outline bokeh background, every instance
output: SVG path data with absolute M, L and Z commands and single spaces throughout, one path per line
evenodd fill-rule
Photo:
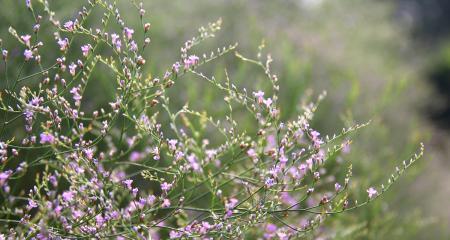
M 147 52 L 148 71 L 155 75 L 161 75 L 179 55 L 179 46 L 196 33 L 198 27 L 222 17 L 223 29 L 217 36 L 196 50 L 199 54 L 226 45 L 239 42 L 238 52 L 253 56 L 262 41 L 275 60 L 273 69 L 280 76 L 282 117 L 287 119 L 295 111 L 299 100 L 310 94 L 316 95 L 325 90 L 329 95 L 319 109 L 313 125 L 326 135 L 344 127 L 372 120 L 371 125 L 354 136 L 351 154 L 344 157 L 353 163 L 354 174 L 359 185 L 365 186 L 387 180 L 390 171 L 413 153 L 423 140 L 426 148 L 425 157 L 400 180 L 382 201 L 376 201 L 368 207 L 349 214 L 337 216 L 342 221 L 334 221 L 344 229 L 347 224 L 352 227 L 333 236 L 336 240 L 352 237 L 358 239 L 450 239 L 450 13 L 450 2 L 446 0 L 305 0 L 199 0 L 183 1 L 149 0 L 144 2 L 148 18 L 152 25 L 150 46 Z M 219 78 L 223 76 L 226 67 L 234 84 L 254 89 L 264 88 L 260 73 L 254 68 L 236 60 L 231 54 L 207 66 L 204 71 Z M 191 103 L 219 114 L 227 109 L 215 96 L 215 92 L 202 81 L 188 77 L 178 83 L 175 94 L 180 105 L 189 99 Z M 20 32 L 28 30 L 26 8 L 16 0 L 0 0 L 0 34 L 6 43 L 8 27 L 12 25 Z M 106 105 L 114 95 L 108 76 L 100 71 L 95 75 L 103 94 L 98 94 L 98 88 L 92 89 L 86 96 L 92 109 Z M 49 0 L 59 17 L 66 20 L 74 16 L 85 1 Z M 140 22 L 135 9 L 125 0 L 120 0 L 124 18 L 137 27 Z M 251 127 L 250 123 L 242 121 L 240 127 Z

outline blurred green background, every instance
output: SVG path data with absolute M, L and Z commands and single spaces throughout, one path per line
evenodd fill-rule
M 334 221 L 324 227 L 343 229 L 336 235 L 325 235 L 320 237 L 339 239 L 423 239 L 450 239 L 450 136 L 449 98 L 450 92 L 450 41 L 447 37 L 450 28 L 448 0 L 400 0 L 396 1 L 378 0 L 278 0 L 220 0 L 210 1 L 202 0 L 180 1 L 150 0 L 144 2 L 147 18 L 151 24 L 151 43 L 146 55 L 148 71 L 159 77 L 179 56 L 179 46 L 196 34 L 197 27 L 222 18 L 224 27 L 216 37 L 195 50 L 199 55 L 223 46 L 239 42 L 238 52 L 254 57 L 262 40 L 266 43 L 265 53 L 271 53 L 275 61 L 273 69 L 279 76 L 281 88 L 280 98 L 283 118 L 291 117 L 298 107 L 298 102 L 309 94 L 317 95 L 325 89 L 329 95 L 319 109 L 312 126 L 327 134 L 333 134 L 343 127 L 372 120 L 372 124 L 354 136 L 351 154 L 344 156 L 352 163 L 358 186 L 367 186 L 385 181 L 392 169 L 410 156 L 418 147 L 419 141 L 424 141 L 426 148 L 425 157 L 401 179 L 382 201 L 377 201 L 353 213 L 336 216 L 342 221 Z M 207 109 L 217 115 L 223 114 L 227 108 L 208 85 L 200 79 L 187 75 L 172 91 L 179 106 L 188 100 L 195 109 Z M 239 61 L 231 54 L 203 68 L 202 71 L 221 80 L 226 67 L 234 84 L 251 89 L 266 89 L 268 82 L 262 80 L 263 75 L 255 68 Z M 0 34 L 8 47 L 8 27 L 13 26 L 20 32 L 29 31 L 27 10 L 19 0 L 2 0 L 0 11 Z M 111 79 L 99 70 L 95 77 L 103 94 L 98 94 L 97 87 L 87 92 L 88 108 L 92 110 L 104 105 L 114 96 Z M 85 1 L 49 0 L 60 19 L 67 20 L 74 16 Z M 124 18 L 136 29 L 140 21 L 134 7 L 126 0 L 119 0 Z M 251 122 L 239 122 L 242 128 L 251 128 Z M 48 38 L 54 38 L 50 32 Z

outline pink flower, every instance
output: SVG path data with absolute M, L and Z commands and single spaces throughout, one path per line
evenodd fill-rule
M 149 195 L 146 200 L 146 203 L 149 205 L 153 205 L 156 199 L 157 198 L 153 195 Z
M 21 35 L 22 42 L 23 40 L 25 44 L 29 47 L 30 47 L 30 42 L 31 36 L 29 35 L 23 35 L 22 37 Z
M 6 183 L 7 179 L 11 176 L 12 172 L 11 170 L 6 170 L 8 171 L 2 172 L 0 174 L 0 187 L 1 187 Z
M 271 98 L 270 98 L 263 100 L 263 103 L 267 106 L 265 107 L 270 108 L 270 106 L 271 106 L 273 102 Z
M 351 148 L 350 147 L 350 142 L 348 139 L 346 142 L 342 144 L 342 153 L 346 154 L 350 152 Z
M 84 57 L 87 57 L 89 53 L 90 49 L 91 51 L 92 46 L 89 44 L 81 46 L 81 50 Z
M 138 161 L 142 158 L 142 154 L 140 152 L 134 151 L 130 154 L 130 161 L 134 162 Z
M 271 233 L 271 234 L 276 232 L 277 228 L 277 226 L 273 224 L 269 223 L 269 225 L 268 223 L 265 229 L 267 233 Z
M 184 155 L 185 154 L 181 151 L 176 151 L 175 155 L 175 159 L 178 161 L 182 159 L 183 159 Z
M 114 45 L 119 38 L 119 35 L 115 34 L 114 32 L 112 35 L 111 33 L 111 40 Z
M 170 230 L 169 237 L 171 239 L 178 239 L 182 237 L 182 232 L 178 231 L 176 231 L 172 230 L 171 232 Z
M 113 45 L 117 46 L 116 47 L 116 49 L 119 53 L 121 50 L 122 43 L 121 40 L 117 40 Z
M 369 199 L 372 199 L 378 195 L 378 194 L 377 190 L 372 187 L 370 187 L 367 191 Z
M 161 189 L 165 192 L 169 191 L 172 187 L 172 184 L 165 182 L 164 181 L 161 185 Z
M 197 157 L 193 154 L 192 154 L 187 157 L 187 161 L 188 161 L 191 168 L 195 171 L 199 172 L 200 170 L 200 166 L 197 161 Z
M 130 44 L 130 50 L 134 52 L 137 52 L 138 48 L 138 46 L 135 41 L 131 41 Z
M 271 187 L 274 185 L 275 185 L 275 180 L 272 178 L 267 178 L 265 182 L 265 185 L 270 188 Z
M 175 151 L 176 150 L 176 146 L 178 142 L 178 140 L 174 139 L 172 139 L 168 141 L 169 150 L 171 151 Z
M 172 71 L 176 73 L 180 72 L 179 71 L 180 66 L 181 66 L 179 62 L 175 62 L 172 66 Z
M 247 155 L 251 158 L 252 158 L 255 163 L 258 159 L 258 155 L 256 151 L 252 148 L 251 148 L 247 151 Z
M 27 207 L 28 210 L 30 210 L 39 206 L 37 204 L 34 200 L 31 199 L 29 199 Z
M 92 160 L 94 156 L 94 150 L 92 148 L 88 148 L 83 151 L 85 156 L 88 160 Z
M 259 91 L 257 92 L 253 92 L 254 97 L 257 99 L 258 104 L 262 104 L 264 99 L 264 93 L 263 91 Z
M 291 206 L 296 204 L 297 202 L 295 198 L 291 196 L 288 192 L 281 192 L 279 196 L 280 196 L 280 199 L 284 204 L 289 205 Z
M 128 40 L 131 40 L 134 33 L 134 30 L 126 27 L 124 28 L 124 32 Z
M 153 155 L 154 153 L 153 159 L 156 160 L 160 160 L 160 151 L 158 147 L 154 147 L 152 150 Z
M 185 69 L 188 69 L 197 64 L 199 60 L 199 57 L 198 57 L 194 55 L 190 55 L 188 58 L 184 59 L 184 65 Z
M 335 183 L 335 191 L 338 192 L 340 191 L 341 187 L 342 186 L 338 183 Z
M 132 188 L 131 183 L 132 185 L 133 180 L 129 179 L 122 181 L 122 182 L 130 191 Z
M 285 156 L 284 151 L 284 147 L 281 147 L 279 154 L 280 154 L 279 160 L 282 164 L 286 164 L 284 163 L 288 162 L 288 158 Z
M 235 198 L 231 198 L 227 201 L 226 201 L 225 205 L 225 209 L 227 210 L 231 210 L 237 205 L 238 201 L 239 200 Z
M 73 76 L 75 76 L 76 72 L 77 65 L 72 62 L 69 66 L 69 73 Z
M 55 140 L 55 138 L 52 134 L 48 133 L 41 133 L 40 136 L 40 142 L 41 144 L 45 144 L 48 143 L 53 144 Z
M 164 199 L 162 205 L 160 205 L 164 208 L 170 207 L 171 204 L 169 199 Z
M 112 34 L 111 35 L 111 39 L 112 45 L 116 47 L 116 50 L 120 52 L 121 50 L 122 42 L 121 44 L 120 36 L 114 33 Z
M 276 225 L 270 223 L 266 225 L 264 236 L 265 239 L 270 239 L 274 238 L 277 230 L 278 229 Z
M 24 51 L 24 56 L 26 61 L 28 61 L 33 58 L 33 52 L 31 50 L 27 49 Z
M 85 213 L 80 210 L 76 209 L 72 209 L 72 214 L 73 218 L 77 219 L 81 218 L 84 214 Z
M 304 174 L 306 173 L 306 169 L 309 167 L 305 164 L 300 164 L 299 167 L 298 167 L 301 173 Z
M 322 144 L 324 143 L 322 139 L 318 136 L 320 136 L 320 133 L 314 130 L 310 132 L 311 137 L 312 137 L 313 144 L 316 149 L 319 149 L 321 145 Z
M 105 222 L 105 220 L 100 214 L 95 217 L 96 221 L 97 228 L 98 227 L 102 227 Z
M 75 25 L 73 21 L 67 21 L 64 25 L 64 26 L 66 29 L 66 30 L 70 31 L 70 32 L 74 30 L 74 25 Z
M 62 197 L 64 201 L 69 202 L 73 201 L 74 195 L 75 195 L 73 191 L 65 191 L 64 193 L 63 191 Z
M 57 42 L 59 46 L 61 51 L 63 51 L 67 50 L 68 44 L 69 43 L 67 38 L 63 38 L 65 39 L 59 39 L 58 42 Z
M 79 92 L 79 87 L 75 87 L 71 89 L 70 92 L 73 96 L 74 102 L 75 100 L 75 105 L 78 106 L 82 103 L 81 102 L 82 97 Z

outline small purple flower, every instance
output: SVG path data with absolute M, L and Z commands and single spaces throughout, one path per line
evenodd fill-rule
M 160 205 L 164 208 L 170 207 L 171 203 L 169 199 L 165 198 L 167 199 L 164 199 L 162 205 Z
M 112 35 L 111 33 L 111 40 L 114 45 L 119 38 L 119 35 L 115 34 L 114 32 Z
M 128 40 L 131 40 L 134 33 L 134 30 L 130 28 L 126 27 L 124 29 L 124 33 Z
M 86 45 L 81 46 L 82 55 L 85 57 L 87 57 L 89 53 L 90 49 L 91 51 L 92 46 L 90 44 L 86 44 Z
M 33 52 L 31 50 L 27 49 L 24 51 L 24 56 L 26 61 L 28 61 L 33 58 Z
M 258 104 L 262 104 L 264 99 L 264 93 L 263 91 L 259 91 L 257 92 L 253 92 L 254 97 L 257 99 Z
M 56 176 L 52 175 L 49 177 L 49 181 L 55 188 L 57 186 L 58 182 Z
M 258 156 L 257 152 L 252 148 L 251 148 L 247 151 L 247 155 L 254 160 L 256 159 L 257 161 Z
M 171 232 L 170 230 L 169 237 L 171 239 L 178 239 L 182 237 L 182 232 L 173 230 Z
M 8 179 L 12 174 L 12 171 L 10 170 L 6 170 L 8 171 L 0 172 L 0 187 L 1 187 L 5 184 Z
M 55 142 L 55 138 L 52 134 L 48 133 L 41 133 L 40 136 L 40 143 L 43 144 L 50 143 L 48 144 L 53 144 Z
M 114 44 L 116 47 L 116 49 L 119 53 L 121 50 L 122 43 L 121 40 L 117 40 Z
M 65 29 L 71 32 L 75 29 L 74 28 L 75 25 L 73 21 L 67 21 L 64 25 Z
M 288 162 L 288 158 L 285 156 L 284 151 L 284 147 L 281 147 L 280 151 L 279 152 L 280 155 L 279 160 L 282 164 L 286 164 L 284 163 Z
M 157 198 L 153 195 L 149 195 L 146 200 L 146 203 L 149 205 L 153 205 L 156 199 Z
M 65 39 L 59 39 L 58 42 L 57 42 L 59 46 L 61 51 L 66 51 L 68 46 L 69 42 L 67 38 L 63 38 Z
M 83 152 L 85 156 L 88 160 L 92 160 L 94 156 L 94 150 L 92 148 L 88 148 L 84 150 L 83 151 Z
M 134 151 L 130 154 L 129 160 L 130 158 L 130 161 L 134 162 L 138 161 L 142 158 L 142 154 L 140 152 Z
M 265 229 L 267 233 L 275 233 L 277 229 L 277 226 L 274 224 L 269 223 L 269 225 L 268 223 Z
M 372 187 L 370 187 L 367 191 L 369 199 L 372 199 L 378 195 L 378 194 L 377 190 Z
M 120 52 L 121 50 L 122 42 L 121 44 L 120 36 L 114 33 L 112 34 L 111 35 L 111 39 L 112 45 L 116 47 L 116 50 Z
M 167 192 L 172 188 L 172 184 L 165 182 L 164 181 L 161 185 L 161 189 L 165 192 Z
M 31 0 L 25 0 L 26 6 L 27 8 L 31 8 Z
M 78 219 L 82 217 L 84 214 L 84 212 L 78 209 L 72 209 L 72 216 L 74 219 Z
M 62 197 L 64 201 L 69 202 L 73 201 L 73 200 L 75 193 L 72 191 L 66 191 L 62 193 Z
M 97 227 L 99 228 L 103 226 L 103 225 L 106 221 L 105 220 L 102 216 L 101 214 L 97 215 L 95 218 Z
M 168 141 L 169 150 L 171 151 L 175 151 L 176 150 L 176 146 L 178 142 L 178 140 L 174 139 L 172 139 Z
M 77 65 L 72 62 L 69 66 L 69 73 L 73 76 L 75 76 L 76 72 Z
M 131 183 L 132 185 L 133 180 L 129 179 L 122 181 L 122 182 L 130 191 L 132 188 Z
M 188 58 L 184 59 L 184 65 L 185 69 L 188 69 L 197 64 L 199 60 L 199 57 L 198 57 L 194 55 L 190 55 Z
M 351 149 L 350 146 L 350 141 L 349 140 L 345 141 L 342 145 L 342 153 L 347 154 L 349 153 Z
M 178 161 L 182 159 L 183 159 L 184 155 L 185 154 L 181 151 L 176 151 L 175 156 L 176 161 Z
M 39 206 L 37 204 L 34 200 L 31 199 L 29 199 L 27 207 L 28 210 L 30 210 Z
M 176 73 L 180 72 L 179 71 L 180 66 L 181 66 L 179 62 L 175 62 L 172 66 L 172 71 Z
M 271 98 L 267 98 L 269 99 L 264 99 L 263 102 L 266 106 L 267 108 L 271 108 L 269 107 L 271 106 L 273 102 Z
M 30 47 L 30 42 L 31 36 L 29 35 L 25 35 L 21 36 L 22 41 L 29 47 Z
M 200 170 L 200 166 L 197 161 L 197 157 L 193 154 L 192 154 L 187 157 L 187 161 L 188 161 L 190 166 L 194 171 L 199 172 Z
M 233 209 L 238 203 L 239 202 L 238 199 L 234 198 L 231 198 L 225 202 L 226 216 L 226 217 L 230 217 L 231 216 L 233 212 L 232 211 Z
M 153 155 L 154 153 L 153 159 L 156 160 L 160 160 L 160 152 L 159 148 L 155 146 L 152 150 Z
M 130 44 L 130 50 L 134 52 L 137 52 L 138 50 L 138 46 L 135 41 L 131 41 Z
M 270 188 L 271 187 L 274 185 L 275 185 L 275 180 L 272 178 L 267 178 L 265 182 L 265 185 Z
M 75 101 L 75 105 L 78 106 L 82 103 L 81 102 L 82 97 L 79 92 L 79 87 L 75 87 L 71 89 L 70 92 L 73 96 L 73 98 Z
M 341 185 L 339 183 L 335 183 L 335 191 L 338 192 L 341 190 Z

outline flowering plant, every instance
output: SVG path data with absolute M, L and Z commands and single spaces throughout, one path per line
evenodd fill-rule
M 360 124 L 347 128 L 332 136 L 323 136 L 309 125 L 325 93 L 319 95 L 316 101 L 302 105 L 302 111 L 289 121 L 281 118 L 278 100 L 280 88 L 277 75 L 272 72 L 270 55 L 263 56 L 263 44 L 254 58 L 245 57 L 237 51 L 237 43 L 200 56 L 191 53 L 195 46 L 214 36 L 221 26 L 221 20 L 200 28 L 198 34 L 182 46 L 180 57 L 159 77 L 144 71 L 149 62 L 143 57 L 149 45 L 151 24 L 144 21 L 145 13 L 143 6 L 132 1 L 142 23 L 139 29 L 127 26 L 116 1 L 89 0 L 75 18 L 63 21 L 58 20 L 46 0 L 33 1 L 26 1 L 26 6 L 34 19 L 31 33 L 19 33 L 11 27 L 10 32 L 20 45 L 20 54 L 11 55 L 10 50 L 1 46 L 5 72 L 0 101 L 3 120 L 1 128 L 0 157 L 1 216 L 3 237 L 44 239 L 63 238 L 165 238 L 213 238 L 250 237 L 272 239 L 298 238 L 314 231 L 330 216 L 362 207 L 382 195 L 423 153 L 423 147 L 392 174 L 387 183 L 377 187 L 367 187 L 367 197 L 359 201 L 353 197 L 349 187 L 352 176 L 352 164 L 340 161 L 338 156 L 350 152 L 351 134 L 370 123 Z M 194 76 L 220 91 L 228 111 L 223 119 L 207 111 L 195 109 L 188 104 L 178 107 L 170 101 L 174 87 L 186 75 Z M 237 61 L 260 67 L 271 86 L 270 90 L 254 89 L 250 91 L 234 84 L 226 71 L 222 81 L 201 72 L 201 66 L 233 51 Z M 98 69 L 106 69 L 114 90 L 114 98 L 105 106 L 93 109 L 84 93 L 97 85 L 91 75 Z M 54 41 L 43 43 L 40 38 L 41 26 L 53 29 Z M 237 122 L 244 117 L 252 119 L 254 129 L 243 129 Z M 7 70 L 18 66 L 9 64 L 13 59 L 21 62 L 15 77 Z M 88 21 L 97 10 L 103 13 L 100 23 Z M 23 120 L 23 131 L 13 131 L 8 126 Z M 33 187 L 24 187 L 21 183 L 32 175 Z M 32 68 L 35 72 L 24 77 L 23 68 Z M 46 56 L 51 52 L 59 52 L 54 60 Z

